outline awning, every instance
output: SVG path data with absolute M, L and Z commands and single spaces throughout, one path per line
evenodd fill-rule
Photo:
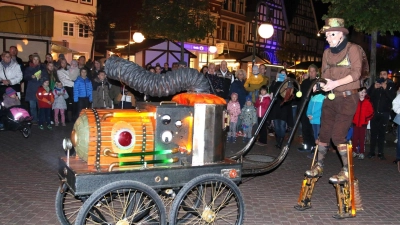
M 214 62 L 219 62 L 224 60 L 227 61 L 247 62 L 252 62 L 252 53 L 248 53 L 231 51 L 230 52 L 226 52 L 213 59 Z M 261 55 L 256 54 L 255 57 L 255 63 L 258 64 L 272 64 L 268 60 L 260 56 Z
M 51 43 L 51 51 L 56 53 L 60 53 L 64 54 L 69 53 L 76 53 L 79 51 L 76 51 L 67 47 L 57 44 L 53 43 Z
M 94 56 L 103 57 L 106 55 L 95 51 L 94 54 Z
M 256 54 L 255 57 L 255 64 L 271 64 L 271 62 L 264 58 L 263 58 L 260 56 Z M 248 56 L 243 57 L 245 58 L 240 59 L 240 61 L 245 62 L 252 62 L 252 54 Z
M 322 64 L 322 62 L 308 61 L 306 62 L 302 62 L 296 65 L 291 66 L 288 68 L 286 69 L 295 70 L 308 70 L 308 67 L 312 64 L 316 65 L 319 68 L 321 68 Z

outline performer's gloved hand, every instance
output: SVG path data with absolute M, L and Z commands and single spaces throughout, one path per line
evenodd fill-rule
M 327 81 L 326 84 L 321 83 L 321 87 L 323 91 L 327 92 L 332 90 L 336 88 L 338 86 L 338 82 L 336 81 L 334 81 L 330 79 L 324 79 Z

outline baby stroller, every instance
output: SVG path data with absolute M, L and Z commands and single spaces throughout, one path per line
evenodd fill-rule
M 1 121 L 0 130 L 2 130 L 21 131 L 23 136 L 26 138 L 30 137 L 31 131 L 31 125 L 32 118 L 28 112 L 28 111 L 23 108 L 22 106 L 18 105 L 7 108 L 1 107 L 0 114 L 0 123 Z

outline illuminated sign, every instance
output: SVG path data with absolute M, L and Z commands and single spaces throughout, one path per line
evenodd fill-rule
M 208 47 L 204 45 L 200 45 L 185 43 L 184 46 L 184 48 L 188 50 L 192 50 L 206 52 L 208 51 Z

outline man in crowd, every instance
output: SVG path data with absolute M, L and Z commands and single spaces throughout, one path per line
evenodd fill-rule
M 22 71 L 23 69 L 23 63 L 22 59 L 18 57 L 18 50 L 16 46 L 10 46 L 9 49 L 10 54 L 12 58 L 12 60 L 16 61 L 20 66 Z
M 298 149 L 298 151 L 303 152 L 310 152 L 314 146 L 315 144 L 315 140 L 313 134 L 313 129 L 307 114 L 308 102 L 307 102 L 301 116 L 302 131 L 303 143 Z M 317 75 L 318 67 L 313 64 L 309 66 L 308 71 L 309 76 L 308 78 L 303 80 L 301 84 L 301 91 L 303 94 L 299 105 L 301 106 L 304 102 L 306 99 L 306 94 L 310 88 L 312 84 L 312 82 L 316 79 Z
M 378 147 L 378 158 L 382 160 L 386 159 L 383 152 L 384 148 L 385 135 L 387 126 L 389 119 L 392 106 L 392 102 L 396 96 L 396 90 L 394 82 L 388 78 L 388 74 L 386 70 L 380 70 L 380 76 L 368 91 L 369 96 L 373 106 L 374 111 L 374 115 L 370 122 L 371 126 L 370 153 L 369 151 L 368 158 L 372 158 L 375 157 L 375 150 L 376 144 Z
M 170 67 L 169 69 L 169 65 L 166 61 L 166 63 L 164 63 L 164 65 L 163 69 L 161 73 L 165 73 L 172 70 L 171 69 Z
M 155 69 L 155 73 L 157 74 L 161 74 L 162 72 L 161 66 L 160 65 L 156 65 Z
M 229 71 L 227 67 L 227 63 L 226 61 L 222 61 L 220 65 L 220 69 L 218 70 L 217 71 L 217 76 L 222 80 L 223 88 L 223 89 L 218 92 L 217 91 L 217 95 L 227 100 L 228 103 L 229 97 L 230 99 L 229 92 L 231 83 L 234 81 L 234 75 L 230 72 Z
M 0 98 L 2 99 L 3 94 L 4 94 L 7 87 L 12 87 L 15 91 L 20 92 L 20 83 L 23 77 L 20 65 L 15 61 L 13 60 L 12 59 L 11 53 L 7 51 L 4 51 L 1 56 L 2 60 L 0 63 Z

